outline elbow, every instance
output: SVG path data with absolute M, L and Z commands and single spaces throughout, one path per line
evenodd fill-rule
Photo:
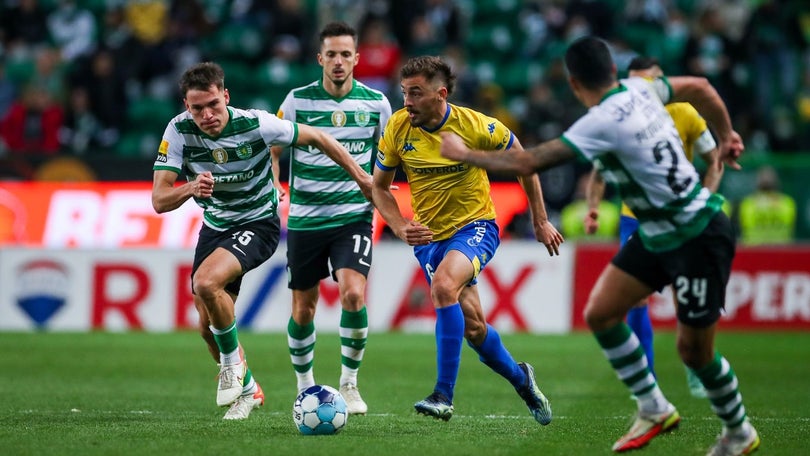
M 168 208 L 163 204 L 153 198 L 152 201 L 152 206 L 154 210 L 157 214 L 161 214 L 167 212 L 168 212 Z

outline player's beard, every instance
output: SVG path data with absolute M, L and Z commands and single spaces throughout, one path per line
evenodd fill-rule
M 426 121 L 426 120 L 421 114 L 419 111 L 408 111 L 410 112 L 408 113 L 413 115 L 409 118 L 410 124 L 413 127 L 420 127 L 424 125 Z
M 345 83 L 351 79 L 353 74 L 353 70 L 352 72 L 344 72 L 343 78 L 339 79 L 335 78 L 335 77 L 330 75 L 330 80 L 334 85 L 338 87 L 342 87 Z

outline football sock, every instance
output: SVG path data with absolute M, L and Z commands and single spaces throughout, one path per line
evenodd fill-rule
M 636 335 L 646 355 L 649 369 L 655 377 L 654 362 L 653 339 L 653 330 L 648 311 L 647 305 L 643 305 L 645 306 L 632 308 L 627 315 L 627 323 Z
M 725 427 L 730 429 L 739 428 L 746 420 L 746 412 L 738 386 L 738 380 L 728 361 L 716 351 L 714 358 L 707 366 L 694 371 L 706 389 L 712 409 L 723 423 Z
M 435 329 L 436 333 L 438 375 L 435 390 L 443 394 L 452 401 L 454 389 L 459 370 L 462 342 L 464 335 L 464 317 L 459 302 L 449 306 L 435 309 L 437 317 Z
M 479 346 L 475 346 L 468 341 L 468 345 L 476 351 L 479 355 L 480 360 L 494 371 L 505 378 L 516 388 L 523 386 L 526 381 L 526 375 L 503 344 L 497 331 L 491 325 L 487 324 L 487 334 L 483 342 Z
M 218 329 L 212 326 L 209 327 L 213 334 L 216 343 L 220 352 L 220 360 L 223 365 L 231 365 L 236 364 L 242 361 L 239 351 L 238 333 L 235 320 L 230 326 L 224 329 Z
M 368 328 L 368 319 L 366 307 L 364 307 L 355 312 L 343 310 L 341 314 L 340 326 L 339 330 L 341 345 L 341 367 L 340 386 L 348 383 L 357 384 L 357 374 L 364 354 L 364 350 L 367 342 Z
M 243 380 L 243 388 L 242 395 L 250 394 L 255 392 L 257 388 L 256 383 L 252 375 L 250 368 L 248 367 L 246 371 L 245 376 Z
M 298 325 L 291 316 L 290 317 L 287 330 L 288 336 L 288 345 L 290 356 L 297 379 L 297 386 L 299 391 L 315 384 L 313 371 L 314 357 L 314 350 L 316 339 L 316 334 L 314 321 L 305 326 Z
M 626 323 L 622 322 L 612 328 L 594 334 L 605 355 L 619 378 L 628 388 L 637 399 L 640 412 L 653 413 L 663 412 L 667 407 L 668 402 L 658 386 L 655 378 L 647 367 L 647 361 L 638 339 Z

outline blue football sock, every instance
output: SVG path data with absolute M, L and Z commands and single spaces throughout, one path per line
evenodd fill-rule
M 436 309 L 436 326 L 437 360 L 438 374 L 435 390 L 445 395 L 452 401 L 454 388 L 458 374 L 460 362 L 462 342 L 464 334 L 464 318 L 460 304 L 456 303 L 447 307 Z
M 636 307 L 630 310 L 627 315 L 627 323 L 636 335 L 646 355 L 648 363 L 649 369 L 655 377 L 654 364 L 653 339 L 653 330 L 646 305 L 640 307 Z
M 479 355 L 480 360 L 494 371 L 506 379 L 516 388 L 522 386 L 526 381 L 526 375 L 503 344 L 497 331 L 491 325 L 487 324 L 487 334 L 483 342 L 477 347 L 468 341 L 468 345 L 474 349 Z

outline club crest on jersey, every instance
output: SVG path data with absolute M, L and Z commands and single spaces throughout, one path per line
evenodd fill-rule
M 341 110 L 337 110 L 332 113 L 331 118 L 332 125 L 335 127 L 342 127 L 346 124 L 347 118 L 346 113 Z
M 215 162 L 221 164 L 226 163 L 228 160 L 228 155 L 226 150 L 222 148 L 217 148 L 212 151 L 212 156 Z
M 241 159 L 246 159 L 252 156 L 252 146 L 248 143 L 243 142 L 237 145 L 236 152 L 237 156 Z
M 361 127 L 364 127 L 368 125 L 371 119 L 370 112 L 364 108 L 360 107 L 355 111 L 354 116 L 354 120 L 357 125 Z

